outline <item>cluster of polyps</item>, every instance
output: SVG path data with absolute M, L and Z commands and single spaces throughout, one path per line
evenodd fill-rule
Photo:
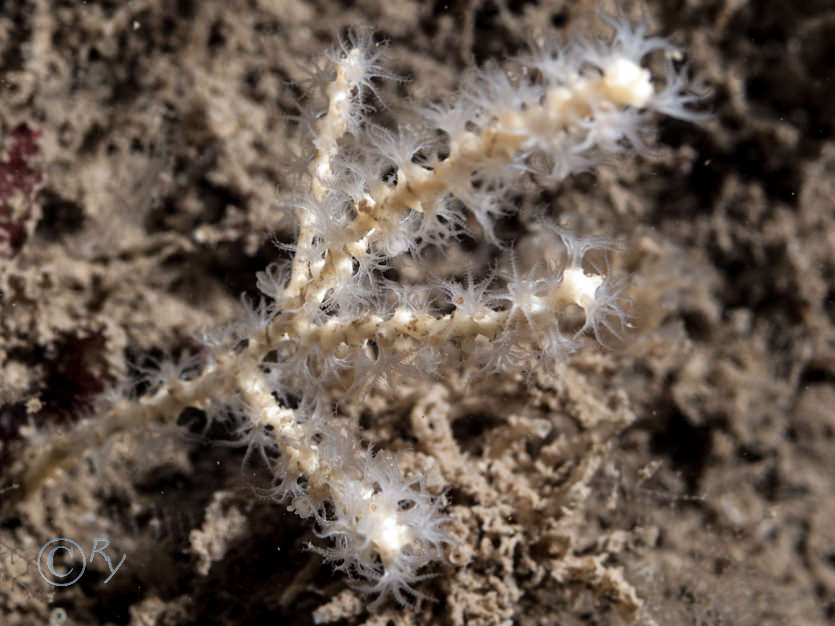
M 588 253 L 607 246 L 596 238 L 578 238 L 540 220 L 564 253 L 523 271 L 494 231 L 495 219 L 514 210 L 504 199 L 524 176 L 551 183 L 597 164 L 603 155 L 641 146 L 641 134 L 653 111 L 693 119 L 683 79 L 667 62 L 667 75 L 659 86 L 641 63 L 648 52 L 669 47 L 664 40 L 646 37 L 643 29 L 612 21 L 615 34 L 609 42 L 584 42 L 564 49 L 546 45 L 515 61 L 525 69 L 514 76 L 499 68 L 473 72 L 460 93 L 420 110 L 419 119 L 391 130 L 373 124 L 365 93 L 387 74 L 380 65 L 380 52 L 368 36 L 351 36 L 311 73 L 309 83 L 315 94 L 305 115 L 311 147 L 287 167 L 299 183 L 287 203 L 299 229 L 292 264 L 269 266 L 257 279 L 265 298 L 238 322 L 205 337 L 205 357 L 199 366 L 158 368 L 151 393 L 132 400 L 120 399 L 86 422 L 30 467 L 30 489 L 93 435 L 100 439 L 163 415 L 174 421 L 185 407 L 201 407 L 211 421 L 225 421 L 239 440 L 261 455 L 275 473 L 274 496 L 302 517 L 315 519 L 318 534 L 331 542 L 321 553 L 382 598 L 391 593 L 403 604 L 422 597 L 414 587 L 424 566 L 440 558 L 445 536 L 439 499 L 428 493 L 420 477 L 404 480 L 393 458 L 361 449 L 353 435 L 334 425 L 324 392 L 358 393 L 381 378 L 394 387 L 402 377 L 434 377 L 447 367 L 470 374 L 494 373 L 545 357 L 561 360 L 586 337 L 617 330 L 624 322 L 623 300 L 609 277 L 589 269 Z M 428 248 L 443 248 L 473 221 L 479 229 L 471 234 L 497 245 L 509 270 L 425 284 L 394 284 L 384 276 L 395 256 L 424 254 Z M 561 313 L 578 306 L 586 321 L 569 332 L 560 327 Z

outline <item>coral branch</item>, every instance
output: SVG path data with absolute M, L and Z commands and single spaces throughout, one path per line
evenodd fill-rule
M 452 541 L 444 529 L 441 497 L 429 493 L 421 477 L 403 478 L 393 457 L 363 449 L 352 434 L 334 424 L 328 393 L 357 394 L 381 378 L 393 386 L 405 377 L 429 378 L 454 368 L 467 377 L 565 358 L 585 336 L 617 335 L 628 316 L 616 282 L 599 270 L 590 271 L 588 255 L 612 247 L 602 238 L 579 239 L 551 226 L 563 248 L 565 261 L 522 267 L 512 250 L 498 246 L 500 261 L 509 271 L 491 271 L 486 278 L 416 284 L 393 282 L 383 272 L 399 254 L 419 258 L 423 250 L 452 240 L 474 219 L 486 240 L 499 243 L 493 231 L 496 218 L 515 209 L 504 200 L 524 176 L 550 184 L 630 147 L 640 148 L 653 111 L 695 120 L 681 75 L 668 68 L 663 88 L 641 63 L 648 52 L 669 47 L 662 39 L 644 37 L 644 30 L 614 21 L 615 37 L 611 42 L 581 43 L 566 49 L 543 47 L 516 61 L 526 69 L 515 76 L 499 68 L 475 71 L 460 93 L 443 104 L 423 108 L 421 120 L 389 130 L 373 124 L 363 92 L 377 94 L 375 81 L 389 76 L 369 35 L 353 35 L 329 56 L 329 64 L 311 71 L 311 80 L 329 103 L 323 114 L 308 114 L 311 149 L 302 149 L 307 167 L 293 169 L 301 185 L 288 200 L 299 226 L 291 267 L 273 265 L 256 276 L 265 299 L 256 304 L 245 298 L 243 319 L 203 337 L 202 361 L 145 374 L 153 389 L 141 397 L 121 397 L 49 445 L 30 463 L 24 484 L 29 494 L 82 450 L 122 432 L 144 428 L 160 419 L 172 425 L 187 406 L 204 410 L 209 421 L 222 421 L 251 452 L 256 449 L 274 474 L 273 496 L 304 518 L 315 518 L 317 534 L 332 543 L 319 551 L 353 577 L 365 579 L 368 591 L 409 604 L 424 597 L 414 586 L 424 575 L 422 567 L 440 559 L 442 544 Z M 585 317 L 572 332 L 563 327 L 563 319 L 575 308 Z

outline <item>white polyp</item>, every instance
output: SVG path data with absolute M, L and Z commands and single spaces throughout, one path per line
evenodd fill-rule
M 534 295 L 527 298 L 524 304 L 525 310 L 530 314 L 535 315 L 540 313 L 546 310 L 547 306 L 546 301 L 542 298 Z
M 481 144 L 479 136 L 471 132 L 466 131 L 459 137 L 451 142 L 450 148 L 452 153 L 469 154 L 481 152 Z
M 322 161 L 317 168 L 317 175 L 320 179 L 324 179 L 329 175 L 330 171 L 330 164 L 326 161 Z
M 565 103 L 570 101 L 572 97 L 572 91 L 561 85 L 557 85 L 548 89 L 546 98 L 546 102 L 549 107 L 561 109 Z
M 343 63 L 343 67 L 347 81 L 351 84 L 358 84 L 364 76 L 365 70 L 361 61 L 361 51 L 357 48 L 353 48 L 345 57 Z
M 478 322 L 486 325 L 498 323 L 496 322 L 504 317 L 500 312 L 489 310 L 477 313 L 473 319 Z
M 263 383 L 259 377 L 248 375 L 242 375 L 239 379 L 241 390 L 244 394 L 258 394 L 269 393 Z
M 330 103 L 333 107 L 333 105 L 337 105 L 347 100 L 348 95 L 346 90 L 339 90 L 331 95 Z
M 319 471 L 320 467 L 320 461 L 319 450 L 318 446 L 312 445 L 307 452 L 307 461 L 305 469 L 309 472 L 314 474 Z
M 371 195 L 366 192 L 367 193 L 364 193 L 362 197 L 362 201 L 370 207 L 372 207 L 376 205 L 376 201 L 375 200 Z M 370 232 L 369 230 L 369 235 L 373 232 L 373 228 Z
M 281 422 L 282 412 L 281 408 L 277 406 L 273 405 L 274 406 L 269 406 L 264 409 L 265 413 L 266 421 L 270 423 L 277 423 Z M 282 427 L 285 425 L 283 423 Z
M 348 275 L 352 273 L 353 269 L 353 261 L 351 257 L 345 257 L 338 262 L 337 267 L 338 272 L 343 275 Z
M 374 536 L 372 539 L 378 551 L 383 562 L 388 563 L 395 561 L 401 552 L 404 546 L 409 543 L 409 528 L 397 521 L 395 512 L 384 515 L 377 513 L 372 513 L 372 522 L 374 530 Z
M 576 304 L 586 310 L 594 300 L 596 291 L 602 283 L 604 279 L 602 275 L 591 275 L 587 274 L 579 267 L 570 267 L 565 270 L 558 290 L 561 297 Z
M 410 322 L 414 319 L 414 315 L 409 311 L 405 309 L 397 309 L 393 315 L 392 318 L 396 324 L 404 326 Z
M 625 104 L 636 107 L 645 107 L 654 92 L 650 77 L 650 72 L 636 63 L 626 58 L 620 57 L 611 61 L 604 69 L 604 83 L 612 99 Z

